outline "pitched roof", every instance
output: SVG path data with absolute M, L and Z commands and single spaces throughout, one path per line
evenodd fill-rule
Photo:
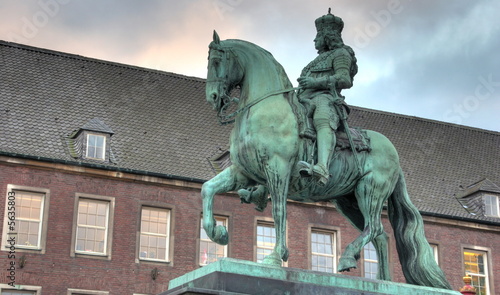
M 111 143 L 116 163 L 108 163 L 113 167 L 180 176 L 203 180 L 213 177 L 213 171 L 207 159 L 221 147 L 227 147 L 229 127 L 220 127 L 209 105 L 205 103 L 203 79 L 119 64 L 5 42 L 0 42 L 0 111 L 3 122 L 0 127 L 1 151 L 67 161 L 75 161 L 68 151 L 66 139 L 72 132 L 80 128 L 114 132 Z M 97 125 L 95 118 L 102 122 Z
M 486 178 L 483 179 L 464 188 L 461 191 L 457 196 L 458 197 L 466 197 L 479 192 L 492 193 L 500 194 L 500 187 L 494 184 L 493 182 Z
M 71 162 L 77 161 L 71 155 L 67 146 L 67 138 L 75 130 L 80 128 L 97 129 L 113 133 L 111 144 L 115 160 L 106 164 L 109 168 L 141 171 L 188 178 L 201 181 L 211 178 L 216 174 L 210 161 L 227 147 L 231 125 L 220 126 L 213 111 L 205 101 L 205 80 L 198 78 L 115 63 L 0 41 L 0 116 L 2 120 L 0 127 L 0 153 L 23 156 L 31 156 Z M 500 133 L 413 117 L 356 107 L 352 107 L 352 111 L 349 119 L 350 125 L 377 131 L 387 136 L 395 145 L 399 153 L 410 195 L 416 206 L 423 212 L 460 218 L 472 218 L 489 222 L 499 223 L 499 219 L 469 215 L 454 197 L 461 188 L 486 178 L 498 186 L 500 179 Z
M 101 119 L 97 118 L 92 118 L 94 119 L 89 120 L 85 125 L 80 128 L 82 130 L 86 130 L 104 133 L 112 134 L 114 133 L 111 129 L 111 128 L 106 125 Z

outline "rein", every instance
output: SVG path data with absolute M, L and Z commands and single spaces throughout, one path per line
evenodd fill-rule
M 261 102 L 267 98 L 278 94 L 286 93 L 300 89 L 302 88 L 300 87 L 296 87 L 292 88 L 288 88 L 281 90 L 276 91 L 266 94 L 249 104 L 242 108 L 237 110 L 229 115 L 225 115 L 224 113 L 228 106 L 226 103 L 226 107 L 221 108 L 221 109 L 218 114 L 219 124 L 224 125 L 231 124 L 235 122 L 235 119 L 232 119 L 240 113 L 248 110 L 252 107 Z M 229 101 L 230 102 L 234 101 L 234 99 L 227 97 Z

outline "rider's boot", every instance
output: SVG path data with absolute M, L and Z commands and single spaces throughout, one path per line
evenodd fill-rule
M 326 185 L 328 181 L 330 176 L 329 171 L 329 164 L 333 154 L 335 148 L 336 142 L 336 137 L 334 131 L 330 126 L 325 126 L 317 130 L 318 161 L 316 165 L 312 165 L 306 162 L 302 161 L 298 163 L 299 168 L 299 172 L 303 177 L 314 176 L 318 179 L 318 184 L 322 186 Z
M 313 175 L 318 178 L 318 185 L 324 186 L 327 184 L 330 177 L 329 168 L 329 164 L 335 148 L 336 141 L 336 137 L 334 131 L 329 126 L 321 128 L 317 131 L 317 135 L 318 141 L 317 143 L 318 147 L 318 160 L 317 164 L 312 167 Z

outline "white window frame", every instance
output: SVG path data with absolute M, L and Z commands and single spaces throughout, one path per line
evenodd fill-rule
M 256 226 L 255 245 L 256 250 L 255 253 L 255 261 L 259 263 L 263 261 L 259 259 L 258 258 L 260 249 L 265 251 L 266 252 L 270 251 L 273 252 L 276 241 L 276 230 L 274 224 L 270 222 L 260 221 L 258 221 Z M 271 228 L 274 233 L 274 242 L 273 242 L 268 245 L 263 244 L 259 242 L 259 227 L 270 228 Z M 271 236 L 268 236 L 272 239 L 273 237 L 271 232 Z
M 208 260 L 207 253 L 201 253 L 201 243 L 208 243 L 208 245 L 213 245 L 216 249 L 221 249 L 222 247 L 223 256 L 221 257 L 227 257 L 228 248 L 227 245 L 220 245 L 210 240 L 206 235 L 203 226 L 203 221 L 201 218 L 200 227 L 200 232 L 199 255 L 198 264 L 201 266 L 205 266 L 213 262 L 205 263 L 202 262 L 203 259 Z M 228 227 L 228 219 L 227 217 L 219 216 L 214 216 L 217 225 L 221 225 L 226 227 L 226 230 Z M 205 239 L 204 236 L 205 236 L 207 237 Z M 218 252 L 217 250 L 215 251 Z
M 439 265 L 439 248 L 438 244 L 433 243 L 429 243 L 430 246 L 432 250 L 433 256 L 437 264 Z
M 107 235 L 109 228 L 109 216 L 110 206 L 109 202 L 100 200 L 80 198 L 79 201 L 79 206 L 82 202 L 93 203 L 97 205 L 102 204 L 106 206 L 105 211 L 105 219 L 104 226 L 92 225 L 80 223 L 80 211 L 78 211 L 76 236 L 77 234 L 76 243 L 78 245 L 78 238 L 80 229 L 87 229 L 104 230 L 104 243 L 102 252 L 94 251 L 79 250 L 75 247 L 75 253 L 80 253 L 96 255 L 103 255 L 106 253 L 107 243 Z
M 17 233 L 11 232 L 10 227 L 13 221 L 15 226 L 19 225 L 19 215 L 14 215 L 14 220 L 9 220 L 9 212 L 17 212 L 14 210 L 8 210 L 17 205 L 9 206 L 9 201 L 13 200 L 16 201 L 16 195 L 18 196 L 23 193 L 34 194 L 40 195 L 42 200 L 41 203 L 37 245 L 33 246 L 18 244 L 15 245 L 16 249 L 21 252 L 28 252 L 45 253 L 46 237 L 48 217 L 50 194 L 50 190 L 46 189 L 23 186 L 9 184 L 7 187 L 5 206 L 4 220 L 2 232 L 1 251 L 8 251 L 11 245 L 7 242 L 10 237 L 16 237 L 17 241 Z
M 466 275 L 470 275 L 472 277 L 472 281 L 471 286 L 472 284 L 475 288 L 476 286 L 476 290 L 480 295 L 479 290 L 477 290 L 477 285 L 474 285 L 474 277 L 481 278 L 485 278 L 485 291 L 486 291 L 485 295 L 487 295 L 492 294 L 490 290 L 490 280 L 489 276 L 490 276 L 489 256 L 490 252 L 488 251 L 475 249 L 480 247 L 464 247 L 462 250 L 462 255 L 464 271 Z M 465 252 L 483 256 L 484 270 L 484 274 L 474 273 L 469 272 L 465 268 L 466 264 L 465 257 Z
M 113 232 L 114 211 L 115 203 L 115 199 L 111 197 L 95 195 L 79 193 L 77 193 L 75 198 L 72 241 L 71 251 L 70 256 L 73 257 L 77 256 L 81 257 L 98 258 L 106 258 L 111 261 L 112 240 Z M 81 200 L 88 201 L 103 202 L 107 202 L 107 213 L 106 224 L 104 248 L 104 252 L 95 252 L 78 250 L 76 249 L 77 243 L 78 226 L 79 212 L 79 205 Z
M 372 242 L 370 242 L 363 247 L 363 277 L 367 278 L 376 279 L 377 273 L 375 273 L 375 277 L 373 277 L 373 273 L 368 271 L 366 267 L 366 263 L 372 264 L 376 264 L 377 266 L 377 271 L 378 269 L 378 264 L 379 262 L 377 254 L 374 246 Z M 371 259 L 366 257 L 366 251 L 372 251 L 374 252 L 377 259 Z M 368 276 L 366 275 L 371 274 Z
M 496 217 L 500 217 L 500 204 L 499 197 L 494 195 L 488 194 L 487 194 L 483 196 L 483 199 L 485 207 L 485 216 Z
M 87 133 L 86 136 L 86 150 L 85 152 L 86 158 L 93 159 L 101 160 L 105 160 L 106 158 L 106 138 L 108 138 L 104 135 L 93 133 Z M 102 157 L 96 157 L 96 155 L 93 156 L 89 155 L 89 150 L 90 144 L 89 146 L 90 136 L 101 137 L 103 138 L 103 144 L 102 148 L 103 152 L 102 153 Z M 95 145 L 94 148 L 96 147 Z
M 33 292 L 34 295 L 41 295 L 42 293 L 42 287 L 40 286 L 20 285 L 15 285 L 15 287 L 13 287 L 7 284 L 2 283 L 1 285 L 0 283 L 0 294 L 3 294 L 4 291 L 22 291 Z
M 311 246 L 310 250 L 311 262 L 310 269 L 312 270 L 333 273 L 337 273 L 337 254 L 336 256 L 337 242 L 336 231 L 332 231 L 313 228 L 310 233 L 310 239 L 311 241 L 310 246 Z M 313 234 L 323 235 L 330 236 L 332 242 L 330 246 L 331 246 L 331 254 L 319 252 L 317 251 L 313 251 Z M 321 270 L 316 266 L 314 266 L 314 256 L 319 256 L 324 257 L 332 261 L 332 268 L 331 272 L 323 270 Z M 326 246 L 329 244 L 323 244 Z
M 77 289 L 69 288 L 67 291 L 67 295 L 78 295 L 82 294 L 89 295 L 109 295 L 109 291 L 88 290 L 82 289 Z
M 142 206 L 141 209 L 140 227 L 139 232 L 139 245 L 138 249 L 139 253 L 138 254 L 139 260 L 146 261 L 161 262 L 165 262 L 170 263 L 170 231 L 172 219 L 172 213 L 170 209 L 158 207 L 150 206 Z M 162 234 L 150 232 L 142 232 L 142 217 L 144 209 L 147 209 L 160 211 L 164 211 L 167 213 L 166 222 L 166 234 Z M 158 237 L 165 238 L 166 247 L 165 252 L 165 259 L 150 258 L 146 257 L 141 257 L 141 236 L 144 234 L 150 236 L 154 236 Z

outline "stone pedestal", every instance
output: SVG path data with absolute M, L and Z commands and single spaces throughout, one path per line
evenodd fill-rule
M 391 282 L 374 280 L 349 276 L 297 269 L 269 266 L 247 261 L 226 258 L 186 274 L 170 281 L 169 290 L 159 295 L 187 295 L 210 294 L 231 295 L 256 294 L 269 295 L 298 295 L 303 294 L 326 295 L 379 295 L 383 294 L 402 295 L 411 295 L 424 294 L 431 295 L 460 294 L 460 292 Z

